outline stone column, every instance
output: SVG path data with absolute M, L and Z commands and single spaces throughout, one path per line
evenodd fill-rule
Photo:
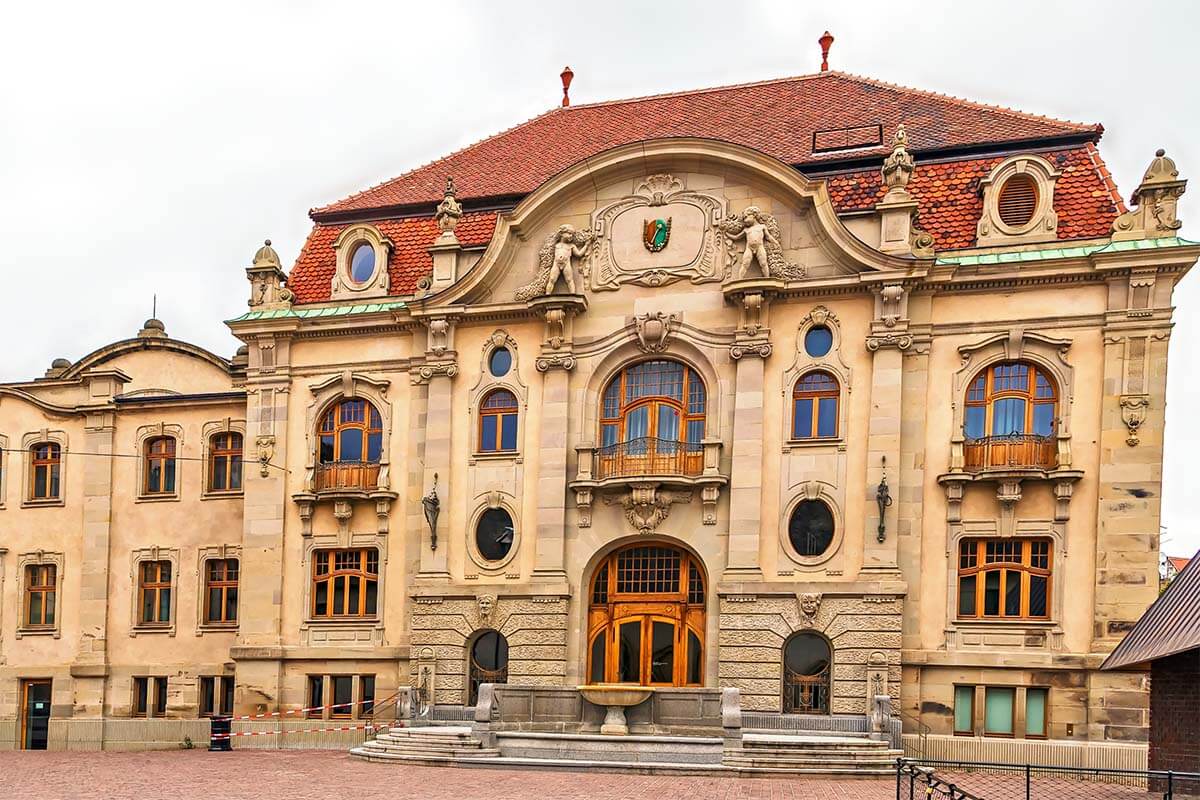
M 569 409 L 569 369 L 565 364 L 574 364 L 570 361 L 541 369 L 542 363 L 537 364 L 543 373 L 541 413 L 539 436 L 539 469 L 537 487 L 537 532 L 534 573 L 534 578 L 561 581 L 566 580 L 564 559 L 567 487 L 567 444 Z
M 770 354 L 770 345 L 765 343 L 761 349 L 739 349 L 736 344 L 731 350 L 731 355 L 736 361 L 736 377 L 731 474 L 730 479 L 730 513 L 726 578 L 736 580 L 759 579 L 763 577 L 760 561 L 760 539 L 762 494 L 764 367 L 765 358 Z
M 451 490 L 451 458 L 452 378 L 457 372 L 457 366 L 452 362 L 433 365 L 428 364 L 413 375 L 416 383 L 427 382 L 427 397 L 425 435 L 425 452 L 422 488 L 425 496 L 435 488 L 439 506 L 436 533 L 436 550 L 434 546 L 433 534 L 426 523 L 422 526 L 418 577 L 424 579 L 449 580 L 448 553 L 451 538 L 449 525 Z

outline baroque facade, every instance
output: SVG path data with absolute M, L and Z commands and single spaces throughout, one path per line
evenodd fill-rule
M 268 241 L 249 265 L 250 310 L 227 324 L 245 346 L 230 360 L 175 340 L 153 319 L 136 337 L 52 366 L 43 378 L 0 385 L 0 747 L 98 740 L 78 731 L 98 721 L 310 710 L 309 716 L 358 716 L 405 684 L 437 704 L 471 704 L 481 682 L 567 687 L 592 683 L 738 687 L 746 710 L 866 715 L 873 695 L 891 695 L 909 729 L 972 736 L 1144 742 L 1148 699 L 1144 672 L 1099 672 L 1100 662 L 1156 596 L 1165 384 L 1173 289 L 1200 252 L 1180 236 L 1174 207 L 1186 184 L 1160 150 L 1126 206 L 1097 151 L 1101 130 L 825 71 L 814 76 L 554 110 L 437 162 L 310 213 L 315 227 L 288 275 Z

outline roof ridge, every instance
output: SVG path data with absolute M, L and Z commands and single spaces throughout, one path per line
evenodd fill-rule
M 1018 117 L 1073 127 L 1080 131 L 1103 131 L 1103 126 L 1098 123 L 1084 123 L 1037 114 L 995 104 L 985 103 L 939 92 L 889 82 L 867 76 L 830 69 L 829 73 L 881 87 L 915 93 L 926 96 L 999 112 Z
M 570 105 L 562 109 L 568 111 L 584 108 L 591 108 L 640 102 L 651 100 L 693 95 L 776 84 L 821 78 L 832 73 L 832 70 L 821 73 L 813 73 L 714 86 L 701 88 L 659 93 Z
M 431 161 L 413 167 L 399 174 L 335 201 L 319 207 L 312 208 L 308 211 L 310 219 L 315 214 L 323 213 L 399 180 L 411 174 L 449 160 L 459 154 L 477 147 L 491 140 L 501 137 L 548 116 L 564 110 L 562 107 L 555 107 L 495 133 L 474 141 Z

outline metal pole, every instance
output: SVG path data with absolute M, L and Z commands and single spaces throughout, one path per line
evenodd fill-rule
M 1170 770 L 1167 771 L 1167 792 L 1163 800 L 1173 800 L 1173 772 Z
M 1025 794 L 1026 800 L 1030 800 L 1031 796 L 1031 769 L 1028 763 L 1025 766 Z
M 902 758 L 897 758 L 896 763 L 896 800 L 902 800 L 901 795 L 901 780 L 903 760 Z

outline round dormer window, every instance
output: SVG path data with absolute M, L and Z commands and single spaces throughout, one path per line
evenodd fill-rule
M 997 202 L 997 212 L 1005 225 L 1015 229 L 1023 228 L 1032 221 L 1038 205 L 1038 188 L 1036 180 L 1028 174 L 1018 173 L 1003 183 Z
M 370 280 L 375 272 L 376 263 L 375 248 L 368 242 L 362 242 L 356 246 L 352 254 L 349 273 L 351 280 L 358 284 L 363 284 Z

